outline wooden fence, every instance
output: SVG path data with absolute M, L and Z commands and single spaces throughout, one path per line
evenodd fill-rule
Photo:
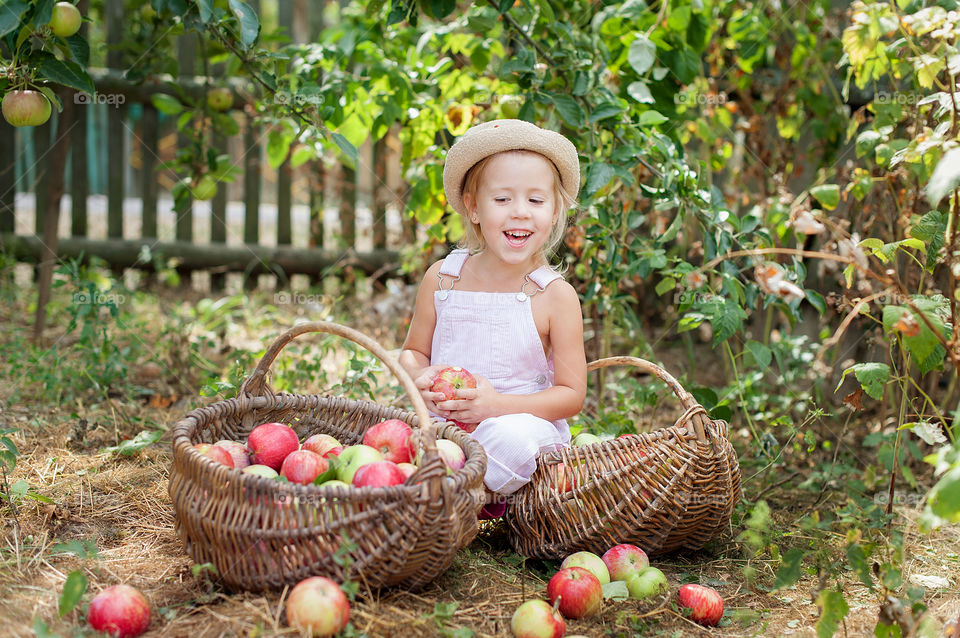
M 74 94 L 72 133 L 64 178 L 70 213 L 60 226 L 57 257 L 98 256 L 117 269 L 134 267 L 149 270 L 158 262 L 143 259 L 146 254 L 175 259 L 180 272 L 210 271 L 212 288 L 222 288 L 226 271 L 242 272 L 249 286 L 261 273 L 273 273 L 283 280 L 297 272 L 318 277 L 332 267 L 352 267 L 370 274 L 387 274 L 399 265 L 396 246 L 414 238 L 415 226 L 402 215 L 405 187 L 399 175 L 397 137 L 390 136 L 361 148 L 356 170 L 331 160 L 311 162 L 292 170 L 289 160 L 273 171 L 263 159 L 262 129 L 239 103 L 231 113 L 242 130 L 234 139 L 214 138 L 214 147 L 227 154 L 242 173 L 234 184 L 223 184 L 210 202 L 194 202 L 181 214 L 174 213 L 169 192 L 177 176 L 158 167 L 189 142 L 176 132 L 176 119 L 158 112 L 149 97 L 156 92 L 174 92 L 161 81 L 132 84 L 123 78 L 122 57 L 119 47 L 124 19 L 124 0 L 104 0 L 104 19 L 83 25 L 83 30 L 102 29 L 102 34 L 85 32 L 90 41 L 101 38 L 106 44 L 105 68 L 90 68 L 98 92 L 88 100 L 84 94 Z M 20 261 L 36 262 L 42 258 L 44 216 L 51 190 L 50 158 L 56 115 L 45 126 L 15 129 L 0 120 L 0 245 Z M 263 18 L 265 32 L 273 28 L 268 17 L 294 41 L 304 41 L 320 33 L 329 3 L 311 0 L 247 0 Z M 180 39 L 178 86 L 189 95 L 200 96 L 207 79 L 200 76 L 196 36 L 188 34 Z M 89 0 L 81 0 L 80 8 L 86 15 Z M 30 207 L 34 212 L 30 229 Z

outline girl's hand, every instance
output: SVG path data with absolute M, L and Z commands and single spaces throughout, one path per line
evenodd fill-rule
M 438 401 L 442 402 L 444 398 L 444 394 L 440 392 L 434 392 L 430 391 L 434 379 L 437 373 L 448 366 L 438 365 L 434 365 L 423 368 L 418 376 L 414 380 L 416 387 L 421 391 L 421 395 L 429 411 L 442 417 L 447 418 L 446 411 L 440 408 L 437 404 Z
M 479 423 L 485 419 L 501 415 L 496 406 L 500 395 L 485 377 L 476 375 L 477 388 L 471 389 L 461 389 L 456 391 L 457 398 L 452 400 L 440 401 L 437 405 L 443 415 L 447 418 L 470 424 Z

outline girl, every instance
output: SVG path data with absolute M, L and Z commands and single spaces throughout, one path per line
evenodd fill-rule
M 480 518 L 495 518 L 505 511 L 505 498 L 528 482 L 541 453 L 569 445 L 570 435 L 565 420 L 581 410 L 587 388 L 581 309 L 576 291 L 549 265 L 547 257 L 563 237 L 566 215 L 579 188 L 579 164 L 575 146 L 562 135 L 519 120 L 496 120 L 470 128 L 448 151 L 444 169 L 444 188 L 448 202 L 464 219 L 466 246 L 429 267 L 418 292 L 415 310 L 399 361 L 416 382 L 430 411 L 446 419 L 478 424 L 472 435 L 484 447 L 489 461 L 484 481 L 491 494 Z M 457 390 L 457 399 L 443 401 L 443 394 L 430 391 L 435 373 L 446 366 L 460 366 L 477 377 L 477 388 Z

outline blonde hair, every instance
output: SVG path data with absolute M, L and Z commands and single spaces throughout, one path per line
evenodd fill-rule
M 472 166 L 465 175 L 462 190 L 463 194 L 469 194 L 475 198 L 478 187 L 484 171 L 492 158 L 505 154 L 528 154 L 540 157 L 547 161 L 552 170 L 554 182 L 555 213 L 554 220 L 550 233 L 542 249 L 545 258 L 553 253 L 564 237 L 567 217 L 566 213 L 577 205 L 576 198 L 564 189 L 561 177 L 555 164 L 545 156 L 537 152 L 524 149 L 516 149 L 493 154 L 482 159 Z M 481 233 L 479 224 L 471 222 L 468 210 L 461 214 L 463 220 L 465 232 L 461 247 L 469 250 L 472 255 L 485 249 L 485 242 Z

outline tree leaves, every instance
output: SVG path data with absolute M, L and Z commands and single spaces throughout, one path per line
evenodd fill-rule
M 229 0 L 230 9 L 239 22 L 240 28 L 240 41 L 244 49 L 249 49 L 257 39 L 260 31 L 260 23 L 256 12 L 247 4 L 241 0 Z
M 821 610 L 820 617 L 816 625 L 817 638 L 830 638 L 834 635 L 843 619 L 849 612 L 849 606 L 841 591 L 824 589 L 818 594 L 817 603 Z
M 656 59 L 657 45 L 644 35 L 640 35 L 631 44 L 628 51 L 628 62 L 638 75 L 644 75 L 653 65 Z
M 88 587 L 88 581 L 86 576 L 81 570 L 75 570 L 70 572 L 65 581 L 61 595 L 58 602 L 58 614 L 61 617 L 73 610 L 82 598 Z
M 39 77 L 92 95 L 96 90 L 93 81 L 84 69 L 74 62 L 67 60 L 60 60 L 51 55 L 45 55 L 39 60 L 38 71 Z
M 883 387 L 889 379 L 890 375 L 890 368 L 886 363 L 872 362 L 864 362 L 862 363 L 857 363 L 845 369 L 838 384 L 836 389 L 838 390 L 849 373 L 853 372 L 856 378 L 865 392 L 874 399 L 882 399 Z
M 927 201 L 934 208 L 946 194 L 960 186 L 960 148 L 953 148 L 943 155 L 937 165 L 926 187 Z

